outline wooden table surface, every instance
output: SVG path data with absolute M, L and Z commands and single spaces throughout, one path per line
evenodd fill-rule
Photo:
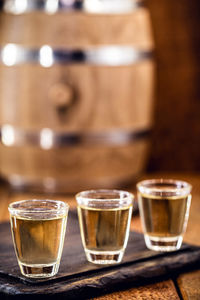
M 200 270 L 196 270 L 188 273 L 181 274 L 176 280 L 172 279 L 144 286 L 143 286 L 141 281 L 141 287 L 134 287 L 125 291 L 117 292 L 99 297 L 98 299 L 112 300 L 117 299 L 140 299 L 138 300 L 150 299 L 154 300 L 159 299 L 171 299 L 169 300 L 178 299 L 200 300 Z M 200 246 L 200 174 L 153 174 L 143 177 L 146 178 L 154 178 L 158 177 L 167 178 L 173 178 L 185 180 L 191 183 L 193 187 L 192 196 L 192 201 L 189 220 L 187 230 L 184 237 L 184 241 L 196 245 Z M 71 208 L 76 206 L 74 195 L 59 195 L 35 194 L 10 191 L 9 187 L 2 183 L 0 186 L 0 222 L 7 221 L 9 220 L 8 207 L 9 203 L 20 200 L 34 198 L 45 198 L 58 199 L 68 202 Z M 132 222 L 131 229 L 137 231 L 141 232 L 140 216 L 134 216 Z M 127 190 L 129 190 L 135 193 L 135 185 Z

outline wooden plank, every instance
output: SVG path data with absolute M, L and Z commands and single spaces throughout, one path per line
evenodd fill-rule
M 98 299 L 111 300 L 117 300 L 121 299 L 130 300 L 146 300 L 151 299 L 158 300 L 162 299 L 163 300 L 178 300 L 179 298 L 174 285 L 172 281 L 168 280 L 163 282 L 157 283 L 153 285 L 149 285 L 141 287 L 134 288 L 124 291 L 117 292 L 99 297 Z M 98 298 L 94 298 L 94 300 L 96 299 Z
M 182 295 L 184 300 L 199 300 L 200 298 L 200 270 L 199 270 L 181 275 L 180 275 L 177 281 Z

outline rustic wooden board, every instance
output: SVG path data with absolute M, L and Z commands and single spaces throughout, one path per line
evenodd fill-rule
M 180 275 L 178 279 L 178 284 L 182 295 L 184 300 L 196 300 L 200 299 L 200 270 L 197 270 L 197 271 L 184 274 Z
M 156 300 L 180 300 L 173 282 L 171 281 L 173 280 L 167 280 L 167 281 L 155 283 L 156 284 L 132 288 L 124 291 L 115 292 L 107 295 L 101 296 L 97 298 L 91 299 L 94 300 L 128 300 L 147 300 L 151 299 Z
M 60 269 L 58 275 L 50 279 L 41 280 L 37 280 L 26 279 L 20 274 L 13 248 L 9 224 L 8 222 L 0 224 L 0 238 L 1 242 L 0 247 L 0 296 L 10 295 L 29 297 L 31 296 L 44 297 L 44 295 L 52 296 L 54 295 L 69 299 L 87 299 L 105 293 L 126 288 L 130 286 L 142 285 L 151 282 L 160 280 L 171 276 L 175 276 L 180 272 L 194 268 L 199 267 L 200 263 L 200 248 L 191 246 L 184 244 L 181 250 L 173 253 L 157 253 L 146 249 L 142 235 L 135 232 L 131 232 L 127 249 L 122 263 L 118 265 L 102 267 L 91 264 L 87 262 L 82 248 L 77 220 L 77 216 L 71 213 L 68 223 L 68 227 Z

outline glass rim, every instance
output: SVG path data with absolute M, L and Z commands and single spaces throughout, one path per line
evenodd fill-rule
M 136 185 L 137 189 L 140 193 L 145 194 L 151 195 L 152 194 L 157 195 L 161 195 L 161 196 L 166 194 L 173 195 L 188 195 L 190 194 L 192 189 L 192 185 L 187 182 L 183 180 L 171 179 L 165 179 L 161 178 L 159 179 L 149 179 L 143 180 L 137 183 Z M 166 187 L 163 191 L 162 188 L 162 184 L 169 185 L 169 187 Z M 158 187 L 154 186 L 150 186 L 154 184 L 155 185 L 161 185 Z
M 122 205 L 125 204 L 132 204 L 134 199 L 134 195 L 130 192 L 122 190 L 112 189 L 94 189 L 92 190 L 88 190 L 82 191 L 76 194 L 75 197 L 78 204 L 86 204 L 91 202 L 97 204 L 102 204 L 106 203 L 115 204 L 117 203 Z M 113 194 L 113 197 L 103 199 L 101 198 L 90 197 L 89 194 L 99 194 L 103 196 L 103 195 L 108 194 Z M 117 195 L 120 196 L 118 199 L 117 196 Z M 126 197 L 121 197 L 123 195 Z M 115 194 L 116 196 L 116 197 L 114 196 Z
M 10 203 L 8 207 L 10 214 L 17 214 L 26 213 L 30 214 L 49 213 L 61 213 L 68 212 L 69 208 L 69 205 L 65 202 L 60 200 L 48 199 L 28 199 L 24 200 L 21 200 Z M 32 210 L 30 207 L 24 208 L 26 207 L 14 207 L 15 205 L 19 205 L 25 203 L 29 203 L 27 202 L 35 203 L 40 202 L 56 203 L 62 205 L 62 207 L 52 208 L 44 208 L 38 211 L 39 210 L 34 210 L 32 206 Z M 39 207 L 34 207 L 35 209 L 40 207 L 38 206 Z

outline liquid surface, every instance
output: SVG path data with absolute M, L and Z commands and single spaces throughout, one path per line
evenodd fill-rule
M 64 240 L 66 224 L 67 216 L 63 217 L 50 219 L 33 219 L 33 220 L 11 216 L 11 224 L 16 253 L 18 258 L 21 263 L 28 265 L 48 265 L 54 263 L 60 259 L 61 254 Z
M 129 234 L 130 223 L 132 210 L 132 206 L 124 208 L 102 209 L 90 208 L 82 206 L 78 206 L 78 212 L 79 220 L 81 235 L 83 244 L 86 249 L 93 251 L 116 251 L 122 249 L 126 246 Z
M 146 233 L 152 236 L 159 237 L 173 237 L 181 235 L 185 229 L 188 217 L 191 196 L 181 197 L 168 197 L 164 198 L 158 197 L 152 197 L 145 195 L 139 194 L 139 200 L 140 212 L 145 233 Z

